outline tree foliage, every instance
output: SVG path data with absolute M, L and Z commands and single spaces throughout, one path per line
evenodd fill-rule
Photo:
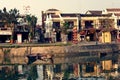
M 101 28 L 106 31 L 108 31 L 114 27 L 114 20 L 112 19 L 105 18 L 107 19 L 100 19 Z
M 1 9 L 0 12 L 0 22 L 1 22 L 0 26 L 3 27 L 6 25 L 6 27 L 10 27 L 12 29 L 14 28 L 14 24 L 15 25 L 18 23 L 17 20 L 19 16 L 19 10 L 15 9 L 17 8 L 12 9 L 11 8 L 8 12 L 5 6 L 2 11 Z
M 9 12 L 10 18 L 10 23 L 12 23 L 17 24 L 17 19 L 19 16 L 19 9 L 18 11 L 15 7 L 13 10 L 12 8 Z
M 29 25 L 34 26 L 36 25 L 37 21 L 37 17 L 36 17 L 33 15 L 26 15 L 26 20 L 28 21 Z
M 19 16 L 19 10 L 15 9 L 17 8 L 11 9 L 9 10 L 11 11 L 7 11 L 7 10 L 4 6 L 3 10 L 0 10 L 0 19 L 3 23 L 4 22 L 8 24 L 12 24 L 11 23 L 17 24 L 17 19 Z
M 64 22 L 62 27 L 61 28 L 62 33 L 67 34 L 68 34 L 68 31 L 67 30 L 69 29 L 69 25 L 68 22 Z
M 37 17 L 36 17 L 33 15 L 26 15 L 26 19 L 30 27 L 29 26 L 30 32 L 30 37 L 32 38 L 35 34 L 35 29 L 37 21 Z

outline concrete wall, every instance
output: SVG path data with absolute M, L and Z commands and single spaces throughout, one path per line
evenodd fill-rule
M 4 48 L 0 49 L 0 56 L 3 56 L 5 52 L 5 50 L 9 50 L 10 49 L 10 52 L 7 52 L 11 55 L 9 56 L 24 56 L 31 53 L 34 54 L 40 53 L 45 54 L 53 54 L 64 53 L 64 47 L 56 46 L 52 46 L 48 47 L 26 47 L 14 48 Z

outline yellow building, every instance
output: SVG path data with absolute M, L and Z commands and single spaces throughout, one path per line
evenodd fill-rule
M 102 43 L 111 43 L 111 33 L 109 32 L 102 32 Z
M 86 31 L 86 35 L 85 35 L 87 39 L 89 37 L 90 40 L 88 41 L 94 41 L 98 40 L 99 37 L 102 37 L 102 41 L 100 42 L 110 42 L 115 39 L 116 32 L 115 31 L 116 29 L 114 24 L 115 22 L 114 18 L 112 14 L 103 13 L 103 11 L 97 11 L 93 10 L 91 11 L 87 11 L 86 14 L 81 14 L 81 29 L 85 31 Z M 103 33 L 104 29 L 107 29 L 111 32 L 109 33 L 107 31 L 107 33 Z M 107 35 L 107 38 L 104 39 L 103 34 Z M 102 33 L 102 35 L 100 35 L 98 34 Z M 111 37 L 111 34 L 110 33 L 111 33 L 113 33 Z M 107 39 L 108 37 L 109 35 L 109 39 Z

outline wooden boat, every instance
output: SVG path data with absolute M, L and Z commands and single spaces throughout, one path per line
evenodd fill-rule
M 47 61 L 50 60 L 52 64 L 53 62 L 53 55 L 48 54 L 44 54 L 39 53 L 35 54 L 31 54 L 27 55 L 28 61 L 27 65 L 28 64 L 31 64 L 37 60 Z

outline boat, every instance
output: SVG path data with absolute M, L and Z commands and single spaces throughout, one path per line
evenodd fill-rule
M 47 54 L 36 53 L 38 54 L 35 53 L 34 53 L 27 55 L 28 61 L 27 65 L 28 64 L 31 64 L 37 60 L 47 61 L 50 60 L 52 64 L 53 62 L 53 55 Z

